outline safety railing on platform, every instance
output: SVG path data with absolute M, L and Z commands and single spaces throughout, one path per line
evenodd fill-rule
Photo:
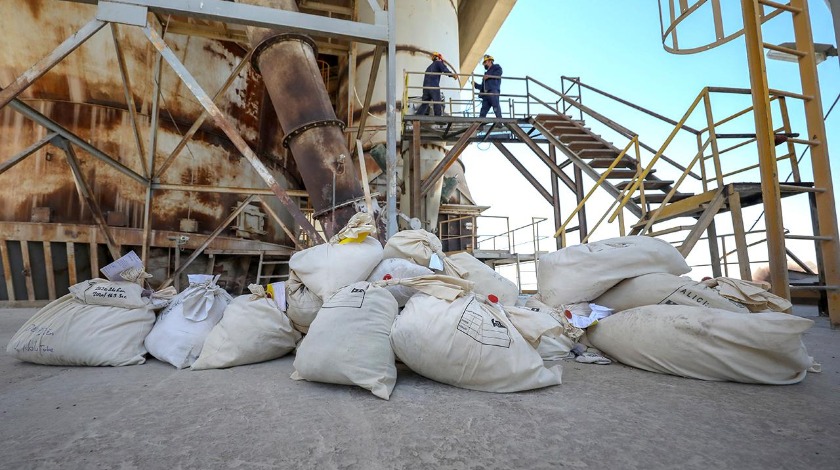
M 618 221 L 620 235 L 627 232 L 624 219 L 627 203 L 638 197 L 645 225 L 642 233 L 648 232 L 666 206 L 682 189 L 691 194 L 719 189 L 732 178 L 758 168 L 758 159 L 754 154 L 746 164 L 731 166 L 732 162 L 743 161 L 750 145 L 756 142 L 755 134 L 721 132 L 725 126 L 736 126 L 749 117 L 753 109 L 749 106 L 716 120 L 712 108 L 711 94 L 749 95 L 750 89 L 706 87 L 699 93 L 680 120 L 675 120 L 585 83 L 575 77 L 561 76 L 561 91 L 527 75 L 523 77 L 502 77 L 502 93 L 498 94 L 503 117 L 527 120 L 539 114 L 553 113 L 582 121 L 591 119 L 626 141 L 617 145 L 625 148 L 589 190 L 586 196 L 568 216 L 555 236 L 564 237 L 569 225 L 620 162 L 631 150 L 638 170 L 605 213 L 580 241 L 586 243 L 605 220 L 610 224 Z M 644 142 L 636 132 L 616 122 L 582 101 L 583 89 L 613 103 L 625 106 L 672 128 L 660 146 L 655 147 Z M 776 103 L 782 124 L 776 130 L 778 144 L 786 144 L 787 152 L 778 161 L 789 161 L 793 182 L 800 182 L 799 163 L 796 157 L 796 144 L 810 144 L 792 132 L 786 100 L 808 98 L 794 93 L 772 90 L 771 103 Z M 474 85 L 484 77 L 478 74 L 454 74 L 458 81 L 457 86 L 441 86 L 433 89 L 458 92 L 458 97 L 444 100 L 444 107 L 449 116 L 477 117 L 481 95 Z M 677 177 L 662 201 L 654 210 L 646 199 L 644 181 L 657 168 L 661 168 L 663 161 Z M 424 87 L 411 82 L 421 83 L 426 72 L 406 72 L 402 111 L 405 116 L 409 109 L 435 102 L 419 99 Z M 679 134 L 694 142 L 693 156 L 687 162 L 675 157 L 674 152 L 686 151 L 672 147 Z M 703 127 L 688 125 L 697 110 L 702 114 Z M 733 141 L 730 146 L 720 145 L 723 140 Z M 643 165 L 643 150 L 650 153 Z M 462 81 L 471 85 L 463 89 L 459 86 Z M 576 112 L 578 116 L 567 116 L 571 112 Z

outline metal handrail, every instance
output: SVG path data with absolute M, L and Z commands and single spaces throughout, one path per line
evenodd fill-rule
M 554 237 L 557 237 L 564 233 L 568 225 L 577 215 L 596 190 L 602 185 L 612 171 L 624 157 L 631 146 L 638 143 L 637 137 L 628 144 L 613 161 L 596 182 L 595 184 L 579 202 L 576 208 L 571 212 L 569 216 L 554 234 Z
M 649 115 L 669 124 L 675 126 L 679 124 L 678 122 L 654 111 L 648 109 L 624 99 L 582 82 L 579 77 L 572 77 L 562 76 L 561 79 L 569 80 L 579 86 L 590 90 L 605 97 Z M 685 125 L 680 126 L 685 130 L 698 135 L 700 132 L 692 127 Z

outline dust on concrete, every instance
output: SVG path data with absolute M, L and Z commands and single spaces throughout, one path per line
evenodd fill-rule
M 516 394 L 493 394 L 460 389 L 427 380 L 402 367 L 390 402 L 378 399 L 362 388 L 290 381 L 293 357 L 225 370 L 181 371 L 152 359 L 146 365 L 111 368 L 41 366 L 19 362 L 3 353 L 0 359 L 0 468 L 359 468 L 667 468 L 836 468 L 840 453 L 836 441 L 840 426 L 840 410 L 834 402 L 840 394 L 840 331 L 831 331 L 825 318 L 814 318 L 818 324 L 804 336 L 810 352 L 823 366 L 822 374 L 809 374 L 801 385 L 765 386 L 700 381 L 650 373 L 616 364 L 605 366 L 565 363 L 563 385 Z M 0 310 L 0 345 L 5 346 L 14 332 L 35 312 L 31 309 Z

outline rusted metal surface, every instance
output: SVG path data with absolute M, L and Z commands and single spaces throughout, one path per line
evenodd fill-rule
M 321 240 L 320 236 L 308 221 L 300 210 L 296 202 L 292 200 L 232 125 L 213 102 L 210 96 L 203 90 L 154 29 L 147 26 L 143 30 L 145 35 L 167 62 L 184 82 L 189 90 L 197 99 L 231 141 L 252 166 L 295 220 L 300 228 L 304 231 L 314 240 Z
M 199 257 L 202 253 L 212 242 L 215 238 L 221 234 L 224 230 L 228 228 L 233 221 L 257 196 L 250 195 L 238 205 L 236 209 L 224 220 L 220 223 L 208 237 L 204 241 L 200 246 L 196 248 L 190 256 L 183 263 L 176 267 L 170 278 L 164 281 L 160 288 L 161 289 L 165 288 L 172 284 L 189 265 Z
M 89 38 L 101 29 L 106 23 L 94 18 L 65 40 L 52 51 L 16 78 L 14 82 L 0 92 L 0 108 L 6 106 L 12 99 L 16 97 L 36 80 L 45 74 L 59 62 L 81 45 Z
M 0 164 L 0 175 L 33 153 L 39 150 L 50 142 L 57 134 L 51 132 L 14 156 L 5 161 Z
M 118 259 L 121 255 L 118 247 L 111 234 L 101 209 L 92 194 L 85 178 L 81 171 L 74 151 L 71 145 L 65 139 L 60 139 L 55 142 L 64 152 L 76 184 L 77 189 L 82 197 L 85 201 L 106 240 L 109 251 L 113 259 Z
M 357 211 L 354 205 L 344 205 L 362 196 L 362 192 L 342 129 L 336 125 L 314 126 L 314 123 L 338 122 L 316 63 L 317 56 L 314 44 L 308 37 L 296 34 L 283 34 L 262 28 L 247 28 L 251 46 L 255 50 L 253 59 L 262 76 L 275 108 L 276 114 L 304 183 L 310 193 L 312 205 L 317 213 L 324 213 L 319 219 L 329 237 Z M 268 4 L 273 7 L 297 11 L 296 3 L 288 1 L 246 2 L 251 3 Z M 342 207 L 330 212 L 336 205 Z
M 443 175 L 446 171 L 458 158 L 463 151 L 467 146 L 471 137 L 476 133 L 482 123 L 473 123 L 462 135 L 459 139 L 423 182 L 420 188 L 420 194 L 425 195 Z
M 78 137 L 79 163 L 102 210 L 126 213 L 129 227 L 142 227 L 147 184 L 141 181 L 147 170 L 137 155 L 137 144 L 113 36 L 104 33 L 95 35 L 20 94 L 22 102 Z M 4 46 L 0 48 L 0 85 L 8 84 L 86 23 L 96 12 L 96 7 L 48 0 L 17 0 L 0 2 L 0 17 L 16 19 L 3 22 Z M 63 165 L 64 156 L 47 145 L 0 176 L 0 221 L 28 221 L 33 206 L 51 206 L 59 223 L 91 223 L 91 215 L 76 195 L 72 177 Z M 183 153 L 160 179 L 160 183 L 232 187 L 263 187 L 263 181 L 214 122 L 207 120 L 184 147 Z M 248 69 L 239 74 L 215 102 L 225 115 L 234 117 L 237 130 L 250 146 L 260 146 L 260 157 L 268 161 L 269 170 L 282 187 L 297 188 L 295 169 L 282 168 L 284 151 L 280 142 L 260 136 L 260 109 L 264 92 L 261 78 Z M 200 38 L 169 34 L 166 41 L 204 88 L 217 91 L 248 52 L 238 44 Z M 189 215 L 210 231 L 238 200 L 235 194 L 155 191 L 150 217 L 154 229 L 177 230 L 179 220 Z M 156 53 L 138 28 L 120 26 L 116 32 L 130 86 L 138 134 L 148 140 L 153 90 L 152 76 Z M 172 71 L 163 67 L 157 161 L 158 168 L 203 110 Z M 14 104 L 0 110 L 0 162 L 45 136 L 47 131 L 10 109 Z M 80 141 L 100 150 L 133 173 L 126 174 L 91 159 L 90 153 L 81 149 Z M 265 240 L 288 244 L 287 236 L 272 219 Z M 270 202 L 289 226 L 292 219 L 273 197 Z

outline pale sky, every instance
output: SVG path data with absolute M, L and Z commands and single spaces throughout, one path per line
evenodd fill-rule
M 650 0 L 519 0 L 489 49 L 508 77 L 531 76 L 556 89 L 561 87 L 561 76 L 578 76 L 586 83 L 678 120 L 704 86 L 750 87 L 744 40 L 739 38 L 709 51 L 688 55 L 669 54 L 662 47 L 657 2 Z M 496 150 L 487 146 L 471 146 L 461 157 L 467 168 L 466 177 L 477 204 L 493 206 L 484 214 L 509 216 L 514 227 L 530 223 L 532 217 L 552 217 L 551 207 Z M 656 149 L 674 127 L 651 120 L 628 108 L 600 98 L 588 90 L 583 90 L 583 102 L 640 135 L 641 140 Z M 800 88 L 797 66 L 791 63 L 767 60 L 769 87 L 796 92 Z M 840 93 L 840 68 L 834 56 L 818 66 L 824 112 Z M 812 1 L 810 8 L 815 43 L 835 43 L 829 10 L 823 1 Z M 826 122 L 835 188 L 840 187 L 840 109 L 836 109 Z M 701 16 L 679 31 L 680 44 L 703 44 L 712 28 L 712 20 Z M 793 40 L 790 16 L 783 15 L 764 25 L 764 41 L 776 44 Z M 714 95 L 713 106 L 716 120 L 751 104 L 750 96 Z M 550 190 L 548 169 L 527 149 L 515 144 L 512 149 L 525 165 Z M 693 136 L 678 139 L 665 154 L 686 165 L 696 152 L 696 143 Z M 803 209 L 786 212 L 785 227 L 798 234 L 810 234 L 810 219 Z M 726 33 L 740 29 L 741 14 L 735 2 L 723 2 L 729 10 L 723 10 Z M 732 170 L 757 162 L 754 147 L 728 154 Z M 789 100 L 793 131 L 806 135 L 801 104 Z M 586 124 L 621 148 L 628 142 L 592 119 L 587 119 Z M 751 117 L 746 120 L 735 121 L 730 128 L 719 132 L 755 132 Z M 562 191 L 563 214 L 568 214 L 576 204 L 570 191 Z M 479 220 L 479 234 L 500 232 L 491 220 Z M 812 243 L 795 245 L 788 243 L 807 259 L 813 259 Z M 798 196 L 785 201 L 785 206 L 807 208 L 807 196 Z M 760 206 L 743 211 L 748 228 L 761 212 Z M 618 234 L 616 228 L 601 227 L 592 239 L 601 239 Z M 758 173 L 754 170 L 728 181 L 758 182 Z M 803 180 L 813 180 L 807 155 L 800 166 Z M 750 251 L 751 260 L 766 260 L 766 252 L 759 245 Z M 687 123 L 702 128 L 703 112 L 701 106 Z M 732 233 L 725 215 L 717 218 L 719 233 Z M 516 81 L 503 81 L 502 93 L 518 92 Z M 664 179 L 674 179 L 679 175 L 662 168 L 657 175 Z M 550 219 L 540 226 L 541 235 L 554 229 Z M 694 250 L 706 256 L 707 246 L 702 240 Z M 554 240 L 544 240 L 542 250 L 554 250 Z M 709 271 L 705 268 L 695 268 L 691 276 L 699 277 Z M 790 166 L 780 164 L 780 178 L 785 179 Z M 727 251 L 735 246 L 730 237 Z M 520 252 L 534 251 L 522 245 Z M 749 241 L 762 238 L 756 234 Z M 528 237 L 523 233 L 519 241 Z

